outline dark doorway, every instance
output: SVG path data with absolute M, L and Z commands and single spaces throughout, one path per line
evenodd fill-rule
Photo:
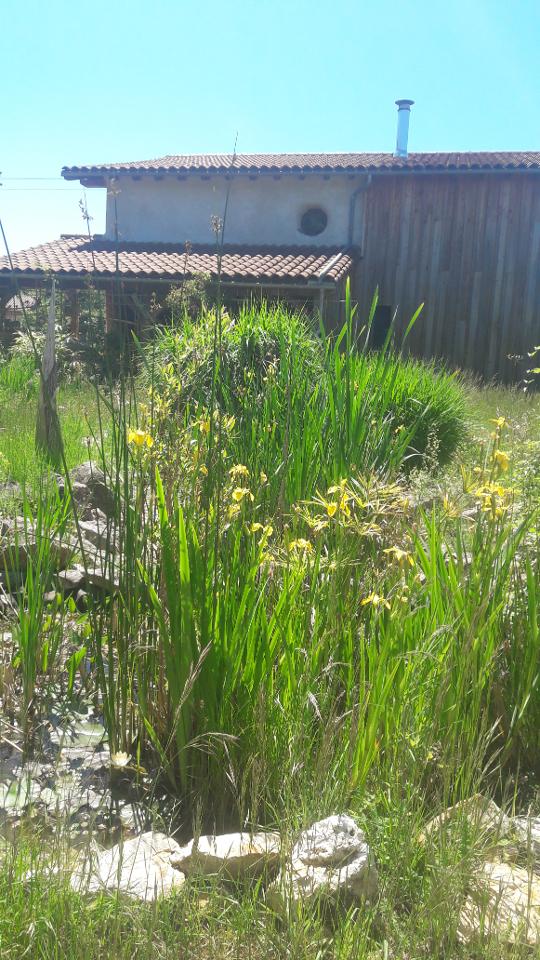
M 370 343 L 371 349 L 378 350 L 382 348 L 384 344 L 392 322 L 392 308 L 390 305 L 378 304 L 374 313 L 370 335 Z

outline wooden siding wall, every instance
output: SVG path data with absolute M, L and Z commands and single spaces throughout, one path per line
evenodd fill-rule
M 522 375 L 524 365 L 509 359 L 509 355 L 524 354 L 540 341 L 540 176 L 522 173 L 510 174 L 491 174 L 392 176 L 375 176 L 365 198 L 362 255 L 356 268 L 354 290 L 361 317 L 367 316 L 375 289 L 379 286 L 379 302 L 398 308 L 399 330 L 403 331 L 420 302 L 426 303 L 410 338 L 409 350 L 420 357 L 442 357 L 451 365 L 471 369 L 490 377 L 513 380 Z

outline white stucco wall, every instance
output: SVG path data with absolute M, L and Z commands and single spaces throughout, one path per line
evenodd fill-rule
M 357 178 L 335 175 L 326 180 L 318 174 L 301 179 L 295 176 L 285 176 L 277 180 L 270 176 L 262 176 L 254 180 L 242 176 L 231 183 L 225 233 L 225 243 L 257 244 L 342 245 L 347 243 L 350 196 L 361 181 Z M 144 241 L 207 244 L 216 241 L 211 226 L 211 216 L 223 217 L 228 181 L 216 175 L 207 180 L 191 176 L 182 181 L 170 176 L 158 181 L 148 176 L 136 181 L 129 177 L 120 177 L 113 185 L 116 197 L 119 237 L 121 241 Z M 299 231 L 300 219 L 305 210 L 314 206 L 321 206 L 329 216 L 326 229 L 316 237 L 307 236 Z M 114 202 L 108 190 L 107 211 L 107 237 L 113 240 L 115 229 Z

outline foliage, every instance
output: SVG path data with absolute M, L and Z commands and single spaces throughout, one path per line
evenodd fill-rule
M 185 316 L 195 319 L 207 310 L 209 303 L 209 294 L 210 274 L 197 273 L 178 286 L 172 287 L 166 298 L 165 305 L 170 312 L 173 325 L 178 320 L 182 321 Z
M 15 482 L 26 487 L 28 496 L 33 500 L 38 500 L 41 476 L 47 469 L 42 459 L 36 452 L 34 440 L 39 379 L 33 375 L 29 380 L 24 379 L 31 367 L 30 363 L 12 360 L 0 365 L 0 483 Z M 72 383 L 59 386 L 58 406 L 67 465 L 71 468 L 97 454 L 94 436 L 98 428 L 98 421 L 95 389 L 87 385 Z M 18 386 L 13 386 L 16 373 Z
M 25 352 L 15 353 L 5 360 L 0 362 L 0 392 L 12 396 L 21 395 L 25 398 L 32 396 L 37 396 L 39 385 L 38 369 L 35 360 L 34 353 Z
M 322 366 L 321 346 L 303 317 L 266 303 L 258 307 L 243 306 L 235 317 L 224 312 L 220 319 L 220 344 L 215 344 L 216 324 L 216 311 L 204 312 L 194 319 L 183 313 L 177 320 L 177 324 L 160 329 L 156 338 L 147 348 L 144 381 L 159 393 L 168 393 L 173 389 L 177 407 L 182 410 L 187 404 L 205 401 L 211 392 L 217 347 L 219 370 L 217 402 L 232 414 L 242 404 L 246 391 L 255 403 L 260 396 L 268 377 L 280 363 L 285 364 L 293 351 L 299 359 L 300 372 L 312 382 L 320 377 Z
M 388 403 L 390 416 L 397 429 L 414 424 L 414 431 L 409 441 L 408 462 L 409 467 L 422 461 L 424 456 L 429 456 L 434 464 L 444 465 L 448 463 L 465 437 L 465 398 L 463 390 L 455 374 L 451 374 L 432 363 L 419 362 L 410 358 L 404 359 L 395 354 L 385 359 L 385 372 L 391 385 Z M 381 365 L 372 356 L 367 363 L 360 365 L 354 376 L 360 390 L 373 393 Z
M 105 558 L 115 589 L 85 613 L 85 688 L 102 710 L 111 751 L 129 754 L 132 771 L 150 770 L 157 788 L 177 797 L 181 830 L 228 829 L 261 824 L 280 827 L 287 844 L 300 826 L 341 809 L 358 817 L 379 863 L 382 895 L 376 911 L 338 917 L 331 937 L 317 916 L 289 918 L 279 926 L 262 902 L 237 889 L 205 891 L 204 919 L 195 882 L 167 903 L 135 909 L 118 900 L 98 899 L 91 909 L 58 880 L 33 883 L 23 901 L 29 853 L 0 873 L 0 932 L 12 953 L 98 956 L 114 947 L 118 956 L 214 952 L 279 957 L 465 956 L 456 938 L 458 908 L 485 841 L 469 834 L 421 848 L 417 833 L 433 814 L 481 789 L 522 810 L 537 807 L 540 746 L 540 671 L 538 521 L 539 487 L 527 464 L 538 453 L 538 414 L 534 399 L 526 400 L 526 428 L 508 423 L 500 405 L 516 406 L 512 394 L 475 394 L 489 424 L 475 424 L 456 461 L 435 472 L 437 457 L 448 457 L 462 433 L 463 402 L 458 383 L 446 374 L 387 354 L 368 355 L 355 338 L 351 311 L 344 331 L 324 347 L 301 320 L 263 312 L 261 332 L 248 312 L 237 327 L 217 310 L 200 325 L 165 331 L 146 355 L 146 394 L 140 403 L 140 385 L 129 381 L 98 395 L 93 415 L 97 455 L 114 493 L 119 551 Z M 47 556 L 37 553 L 13 636 L 12 667 L 21 685 L 21 720 L 30 701 L 38 713 L 49 681 L 74 688 L 68 660 L 55 640 L 61 627 L 62 604 L 46 607 Z M 53 499 L 43 503 L 43 530 L 52 532 L 65 521 Z M 425 478 L 403 467 L 423 436 L 429 453 L 421 460 Z M 501 945 L 490 939 L 474 955 L 498 958 Z M 420 481 L 431 484 L 429 498 L 418 497 Z M 193 355 L 186 334 L 191 328 L 198 353 Z M 433 435 L 440 437 L 438 450 L 429 455 Z M 82 917 L 87 935 L 78 942 Z
M 263 305 L 259 308 L 244 307 L 238 317 L 220 316 L 218 339 L 215 313 L 205 314 L 196 324 L 187 318 L 180 327 L 164 328 L 146 351 L 143 381 L 148 391 L 151 426 L 164 446 L 175 448 L 180 426 L 198 416 L 200 424 L 210 423 L 213 406 L 216 424 L 227 425 L 227 445 L 234 462 L 246 463 L 253 476 L 263 471 L 271 478 L 268 498 L 273 505 L 280 496 L 290 503 L 352 472 L 379 472 L 396 475 L 405 463 L 429 455 L 431 462 L 447 462 L 464 434 L 464 399 L 458 383 L 442 370 L 405 360 L 384 351 L 374 356 L 366 352 L 355 329 L 354 311 L 350 307 L 347 323 L 339 336 L 321 341 L 303 318 L 287 312 L 283 307 Z

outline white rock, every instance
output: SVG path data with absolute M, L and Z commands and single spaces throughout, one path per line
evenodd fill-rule
M 115 846 L 108 850 L 93 851 L 91 855 L 81 858 L 77 867 L 71 878 L 71 886 L 75 891 L 93 893 L 105 891 L 113 892 L 118 891 L 138 899 L 148 901 L 167 894 L 183 885 L 185 879 L 184 874 L 172 867 L 171 858 L 178 855 L 179 845 L 172 839 L 160 833 L 149 832 Z
M 532 854 L 536 861 L 537 866 L 540 866 L 540 817 L 516 817 L 512 820 L 512 824 L 521 842 L 526 845 L 528 851 Z
M 172 857 L 171 861 L 174 867 L 189 875 L 194 873 L 208 875 L 223 874 L 236 879 L 244 875 L 257 876 L 278 865 L 281 847 L 279 833 L 255 833 L 241 832 L 215 836 L 207 835 L 191 841 Z
M 338 865 L 350 860 L 367 848 L 363 834 L 353 819 L 346 815 L 334 815 L 316 823 L 302 833 L 292 851 L 292 861 L 298 860 L 306 864 L 325 866 Z
M 431 840 L 448 830 L 461 829 L 460 825 L 466 822 L 472 832 L 480 836 L 497 838 L 508 836 L 511 832 L 512 822 L 492 800 L 479 795 L 475 795 L 450 807 L 428 822 L 419 838 L 421 843 Z
M 73 566 L 66 570 L 60 571 L 57 576 L 59 586 L 62 591 L 76 591 L 84 585 L 85 581 L 85 575 L 84 566 L 75 563 Z
M 267 900 L 272 907 L 280 912 L 284 910 L 288 902 L 294 905 L 299 902 L 308 903 L 322 897 L 327 900 L 356 900 L 374 898 L 377 890 L 377 872 L 373 857 L 363 833 L 353 819 L 345 815 L 336 815 L 316 823 L 301 834 L 291 853 L 291 857 L 277 879 L 268 889 Z
M 534 945 L 540 944 L 540 877 L 512 864 L 502 862 L 484 863 L 471 884 L 471 892 L 465 902 L 460 914 L 457 937 L 463 942 L 469 942 L 481 936 L 496 937 L 509 943 L 523 943 Z

